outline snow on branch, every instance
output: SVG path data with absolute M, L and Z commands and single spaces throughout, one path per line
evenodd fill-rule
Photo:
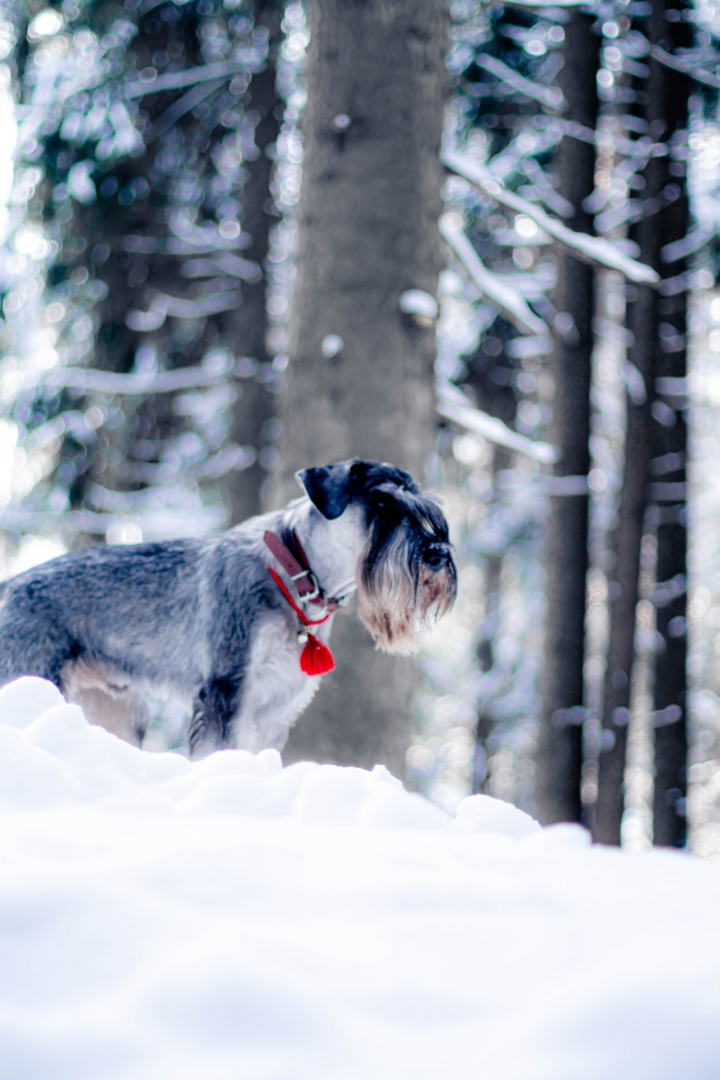
M 210 96 L 225 84 L 226 79 L 221 78 L 196 85 L 180 98 L 173 103 L 165 112 L 160 115 L 155 123 L 155 127 L 160 131 L 164 131 L 169 128 L 206 98 Z
M 550 332 L 545 322 L 533 312 L 519 290 L 488 270 L 483 264 L 472 245 L 460 228 L 453 228 L 444 217 L 440 222 L 440 230 L 443 237 L 463 264 L 472 280 L 486 298 L 496 305 L 503 315 L 511 321 L 521 332 L 533 336 L 547 336 Z
M 151 332 L 160 328 L 169 316 L 186 319 L 195 319 L 238 308 L 240 301 L 240 294 L 235 289 L 195 299 L 187 299 L 160 293 L 155 296 L 147 313 L 135 308 L 126 314 L 126 323 L 130 329 L 139 332 Z
M 179 72 L 173 72 L 157 76 L 151 80 L 134 80 L 125 85 L 125 95 L 130 98 L 137 98 L 163 91 L 181 89 L 202 82 L 228 77 L 246 69 L 246 65 L 238 60 L 211 63 L 195 67 Z
M 648 157 L 654 157 L 667 156 L 668 150 L 667 144 L 663 142 L 653 142 L 648 136 L 633 140 L 624 137 L 615 132 L 611 138 L 615 149 L 618 153 L 634 158 L 640 163 L 644 163 Z M 553 126 L 561 130 L 563 134 L 592 145 L 599 145 L 606 138 L 605 134 L 573 121 L 556 117 L 551 122 Z
M 554 464 L 558 457 L 556 446 L 545 442 L 532 440 L 515 432 L 499 419 L 477 409 L 466 399 L 460 390 L 448 384 L 439 384 L 437 389 L 438 399 L 436 408 L 440 415 L 471 432 L 479 435 L 491 442 L 521 453 L 542 464 Z
M 505 181 L 521 167 L 528 160 L 528 152 L 523 140 L 518 135 L 502 150 L 487 161 L 486 166 L 491 175 Z M 532 152 L 539 155 L 553 148 L 562 136 L 558 116 L 547 117 L 548 122 L 543 129 L 535 132 L 535 144 Z
M 173 243 L 172 237 L 168 242 L 167 249 L 170 253 L 185 254 L 194 250 L 198 253 L 226 249 L 242 249 L 250 245 L 251 239 L 248 234 L 233 229 L 226 235 L 220 231 L 219 227 L 208 223 L 198 227 L 190 218 L 185 210 L 168 213 L 166 220 L 177 242 Z
M 591 236 L 571 229 L 529 201 L 503 188 L 500 183 L 489 176 L 484 167 L 457 152 L 447 150 L 442 153 L 442 160 L 446 167 L 476 185 L 482 192 L 501 205 L 530 217 L 546 232 L 580 259 L 616 270 L 632 281 L 644 284 L 657 284 L 661 279 L 653 268 L 630 257 L 609 241 L 603 238 Z
M 684 258 L 700 249 L 715 235 L 713 227 L 700 226 L 687 233 L 685 237 L 664 246 L 660 251 L 660 256 L 663 262 L 672 263 Z
M 587 0 L 557 0 L 551 4 L 544 0 L 505 0 L 508 6 L 512 6 L 532 8 L 560 8 L 583 7 L 592 9 L 595 5 Z M 496 0 L 482 0 L 482 2 L 487 4 L 494 3 Z
M 667 52 L 658 45 L 654 45 L 650 51 L 652 57 L 664 65 L 674 70 L 682 73 L 702 84 L 716 89 L 720 87 L 720 77 L 695 66 L 690 62 L 682 59 Z
M 487 71 L 519 93 L 553 110 L 561 110 L 567 108 L 568 104 L 559 88 L 553 87 L 545 87 L 526 78 L 495 57 L 485 54 L 479 54 L 474 58 L 477 66 Z
M 225 381 L 232 372 L 232 365 L 218 371 L 202 365 L 161 372 L 120 374 L 92 369 L 72 368 L 60 368 L 47 372 L 27 374 L 26 382 L 29 386 L 31 380 L 47 387 L 59 388 L 64 387 L 84 393 L 104 393 L 124 395 L 148 395 L 211 386 Z
M 50 529 L 54 532 L 73 535 L 80 533 L 105 534 L 111 527 L 129 524 L 138 525 L 144 538 L 183 538 L 189 535 L 202 536 L 210 534 L 227 525 L 227 512 L 223 506 L 193 508 L 192 514 L 185 508 L 179 509 L 162 507 L 137 513 L 131 516 L 108 513 L 97 513 L 89 510 L 65 511 L 41 511 L 10 507 L 0 508 L 0 528 L 36 533 Z
M 262 278 L 262 270 L 258 263 L 244 259 L 230 252 L 220 252 L 215 254 L 213 258 L 196 258 L 185 261 L 180 268 L 180 274 L 184 277 L 192 278 L 215 277 L 223 274 L 232 276 L 251 283 L 258 283 Z

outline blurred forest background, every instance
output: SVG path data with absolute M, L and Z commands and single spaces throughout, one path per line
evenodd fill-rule
M 368 765 L 381 760 L 448 809 L 469 791 L 487 791 L 549 821 L 583 821 L 606 843 L 685 845 L 720 858 L 720 563 L 716 540 L 720 515 L 720 291 L 716 290 L 720 157 L 720 11 L 714 1 L 604 0 L 589 4 L 481 3 L 476 0 L 63 0 L 2 0 L 0 30 L 0 295 L 0 571 L 4 577 L 83 543 L 127 543 L 213 533 L 297 494 L 294 469 L 357 455 L 394 461 L 425 481 L 445 499 L 462 570 L 457 608 L 426 640 L 418 664 L 377 655 L 357 620 L 337 620 L 338 667 L 294 732 L 285 755 Z M 147 745 L 157 749 L 179 742 L 183 716 L 159 701 Z

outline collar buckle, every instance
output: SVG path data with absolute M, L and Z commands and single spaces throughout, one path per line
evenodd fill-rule
M 264 542 L 278 561 L 295 586 L 302 604 L 311 603 L 318 605 L 323 603 L 324 595 L 317 579 L 310 567 L 299 540 L 293 531 L 288 529 L 283 534 L 283 540 L 269 530 L 264 533 Z
M 320 596 L 321 590 L 318 582 L 311 569 L 307 568 L 297 573 L 289 576 L 294 583 L 299 579 L 305 577 L 310 588 L 310 592 L 303 590 L 301 593 L 298 589 L 302 602 L 312 602 Z

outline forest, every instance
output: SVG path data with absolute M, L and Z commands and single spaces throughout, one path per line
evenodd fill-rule
M 720 5 L 707 0 L 0 0 L 0 1075 L 6 1080 L 404 1080 L 717 1080 L 720 1005 L 720 549 Z M 133 736 L 92 715 L 93 693 L 120 711 L 152 664 L 168 679 L 147 678 Z M 450 609 L 400 654 L 375 649 L 401 625 L 407 645 L 423 603 Z M 287 686 L 299 688 L 280 734 L 266 737 Z M 85 687 L 74 697 L 53 648 Z M 223 707 L 227 728 L 201 726 Z
M 720 23 L 713 2 L 483 3 L 467 0 L 281 3 L 277 0 L 69 0 L 56 4 L 4 0 L 2 15 L 2 198 L 0 418 L 2 560 L 5 577 L 75 547 L 213 534 L 297 495 L 296 468 L 357 457 L 393 462 L 425 480 L 446 504 L 462 573 L 456 611 L 427 636 L 417 662 L 378 654 L 357 620 L 340 620 L 335 631 L 338 666 L 292 735 L 283 757 L 370 767 L 379 761 L 448 810 L 470 792 L 495 795 L 548 822 L 582 822 L 605 844 L 685 846 L 710 856 L 720 849 L 717 747 L 720 711 L 715 672 L 717 593 L 715 457 L 720 300 L 715 298 L 716 219 L 720 134 L 716 120 Z M 173 747 L 187 718 L 158 701 L 147 745 Z

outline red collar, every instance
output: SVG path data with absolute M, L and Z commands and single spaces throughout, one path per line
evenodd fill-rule
M 335 598 L 326 599 L 324 593 L 310 567 L 299 540 L 293 530 L 285 529 L 283 533 L 284 542 L 270 530 L 265 532 L 264 541 L 293 582 L 302 602 L 325 606 L 326 613 L 322 618 L 315 620 L 309 619 L 292 597 L 289 590 L 279 575 L 272 567 L 268 567 L 270 574 L 305 629 L 298 634 L 298 641 L 304 645 L 300 658 L 300 668 L 307 675 L 322 675 L 334 669 L 335 665 L 330 649 L 307 628 L 325 623 L 339 606 Z M 297 554 L 292 554 L 290 544 Z
M 264 535 L 265 544 L 280 563 L 293 582 L 302 603 L 312 603 L 319 606 L 325 603 L 324 593 L 310 567 L 302 546 L 294 530 L 284 528 L 282 539 L 274 533 L 268 530 Z
M 297 534 L 291 529 L 285 527 L 282 531 L 282 539 L 274 533 L 268 530 L 264 535 L 265 544 L 277 559 L 294 584 L 302 604 L 309 603 L 324 608 L 328 616 L 336 611 L 345 602 L 342 597 L 327 597 L 319 584 L 315 575 L 311 569 Z M 271 574 L 279 584 L 278 575 L 270 568 Z M 289 593 L 285 597 L 289 599 Z

